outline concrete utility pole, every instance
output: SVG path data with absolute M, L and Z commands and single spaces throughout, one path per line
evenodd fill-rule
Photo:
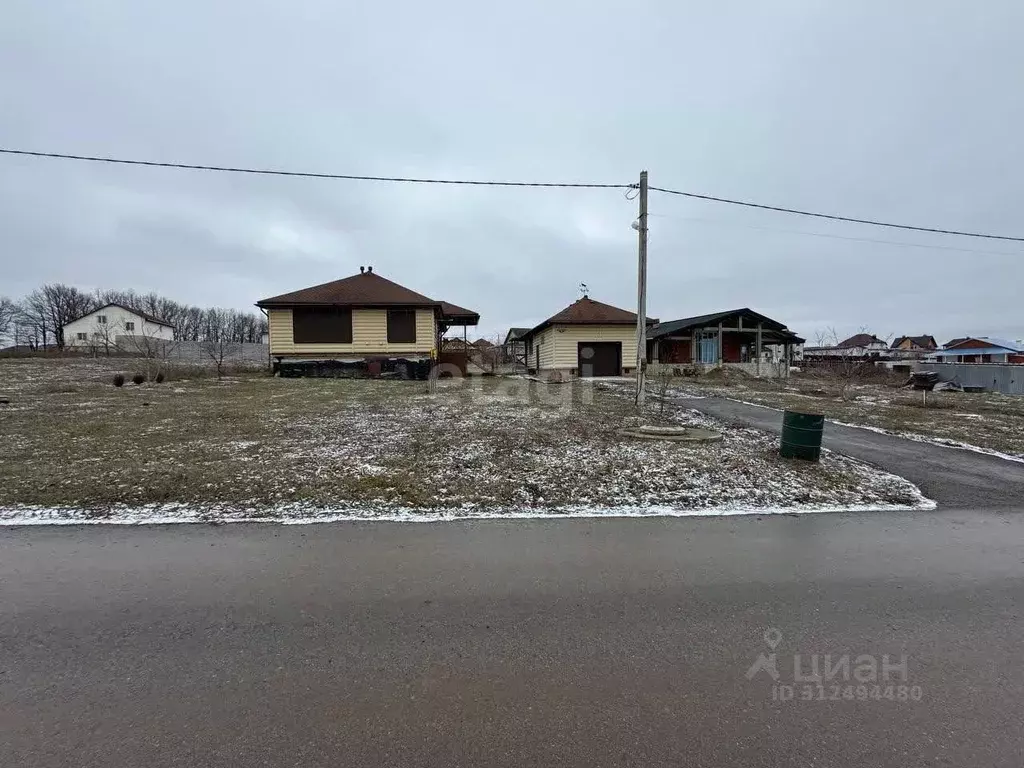
M 641 171 L 639 186 L 639 214 L 637 223 L 638 235 L 638 285 L 637 330 L 636 389 L 636 407 L 642 411 L 645 400 L 646 368 L 646 305 L 647 283 L 647 241 L 648 229 L 647 224 L 648 210 L 648 171 Z

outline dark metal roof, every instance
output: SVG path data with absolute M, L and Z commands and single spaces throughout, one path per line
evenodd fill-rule
M 478 325 L 480 317 L 479 314 L 473 311 L 445 301 L 438 302 L 441 306 L 442 322 L 449 325 Z
M 507 344 L 511 341 L 515 341 L 520 339 L 528 333 L 530 329 L 522 327 L 514 327 L 510 328 L 505 338 L 504 343 Z
M 647 330 L 647 338 L 652 339 L 675 334 L 689 329 L 706 327 L 712 325 L 725 324 L 729 319 L 742 317 L 762 324 L 763 330 L 786 336 L 787 340 L 797 343 L 803 343 L 803 339 L 791 331 L 783 324 L 748 308 L 741 308 L 663 322 Z
M 835 346 L 838 348 L 849 348 L 866 347 L 873 343 L 880 343 L 885 344 L 884 340 L 878 338 L 872 334 L 864 333 L 858 333 L 840 342 Z
M 442 303 L 404 287 L 371 271 L 367 271 L 356 275 L 258 301 L 257 306 L 264 307 L 306 305 L 398 306 L 442 307 Z
M 935 338 L 929 335 L 923 335 L 919 336 L 901 336 L 896 338 L 891 345 L 894 349 L 898 347 L 904 341 L 909 339 L 913 345 L 926 349 L 935 349 L 937 345 Z

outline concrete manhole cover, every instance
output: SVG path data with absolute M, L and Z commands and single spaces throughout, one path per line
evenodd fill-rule
M 722 434 L 713 431 L 700 428 L 677 426 L 657 426 L 643 425 L 643 426 L 623 428 L 617 431 L 619 435 L 635 439 L 671 441 L 676 442 L 705 443 L 721 442 L 723 438 Z

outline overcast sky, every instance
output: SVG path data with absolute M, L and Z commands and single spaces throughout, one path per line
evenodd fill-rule
M 632 182 L 647 167 L 652 185 L 913 224 L 1024 235 L 1023 3 L 1016 0 L 688 2 L 518 0 L 512 3 L 444 2 L 339 3 L 335 0 L 249 1 L 6 0 L 0 10 L 0 146 L 180 162 L 361 174 L 557 181 Z M 353 274 L 362 264 L 417 291 L 478 310 L 487 335 L 539 322 L 577 298 L 581 280 L 594 298 L 628 308 L 636 302 L 636 205 L 617 190 L 524 190 L 307 180 L 126 167 L 0 156 L 0 293 L 17 297 L 46 281 L 160 292 L 181 301 L 248 309 L 258 299 Z M 812 339 L 819 328 L 901 334 L 1024 336 L 1024 244 L 933 236 L 775 214 L 651 193 L 649 311 L 663 320 L 748 305 Z M 841 237 L 924 244 L 913 248 Z

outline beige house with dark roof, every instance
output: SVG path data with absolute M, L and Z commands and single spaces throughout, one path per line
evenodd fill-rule
M 637 352 L 636 314 L 589 298 L 585 296 L 520 336 L 525 343 L 528 369 L 536 373 L 558 372 L 564 375 L 584 377 L 625 375 L 634 372 Z M 658 321 L 648 318 L 648 325 Z
M 378 275 L 369 266 L 356 275 L 262 300 L 256 303 L 268 316 L 270 354 L 279 360 L 289 359 L 355 361 L 367 359 L 397 358 L 420 360 L 437 356 L 440 336 L 450 327 L 456 325 L 477 325 L 480 315 L 456 305 L 432 299 Z

